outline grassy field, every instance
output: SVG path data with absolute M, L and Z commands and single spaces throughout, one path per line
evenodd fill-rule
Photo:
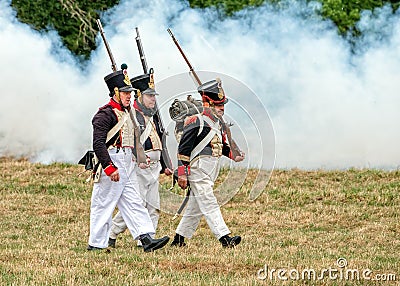
M 56 163 L 51 165 L 32 164 L 25 160 L 16 160 L 1 158 L 0 188 L 1 192 L 0 207 L 0 285 L 282 285 L 397 285 L 400 280 L 400 224 L 399 220 L 400 194 L 400 171 L 355 170 L 341 171 L 274 171 L 271 178 L 262 195 L 254 203 L 247 200 L 247 191 L 244 186 L 235 197 L 221 208 L 226 221 L 234 234 L 241 234 L 243 242 L 234 249 L 222 249 L 203 220 L 196 233 L 185 248 L 173 248 L 169 246 L 153 253 L 145 253 L 135 245 L 129 233 L 124 233 L 117 242 L 117 248 L 110 253 L 86 251 L 88 232 L 91 185 L 85 182 L 86 175 L 77 176 L 82 170 L 82 166 Z M 172 236 L 179 220 L 172 221 L 170 214 L 162 213 L 158 233 Z M 347 266 L 340 268 L 338 264 L 347 262 Z M 380 282 L 371 279 L 392 280 Z

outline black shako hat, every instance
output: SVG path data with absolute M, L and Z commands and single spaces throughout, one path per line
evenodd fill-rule
M 108 75 L 104 77 L 104 79 L 110 92 L 109 96 L 112 97 L 115 93 L 115 88 L 118 88 L 119 91 L 124 92 L 130 92 L 135 90 L 132 86 L 129 77 L 127 73 L 127 67 L 126 63 L 121 65 L 121 70 L 119 70 Z
M 136 90 L 135 98 L 136 97 L 140 97 L 142 93 L 143 94 L 148 94 L 157 95 L 159 94 L 155 91 L 154 78 L 153 76 L 154 72 L 153 68 L 150 68 L 149 72 L 150 73 L 137 76 L 131 79 L 130 80 L 130 81 L 132 85 Z
M 197 90 L 202 95 L 203 101 L 206 101 L 215 104 L 225 104 L 229 101 L 226 97 L 223 89 L 221 80 L 218 77 L 216 80 L 212 80 L 205 83 L 199 86 Z

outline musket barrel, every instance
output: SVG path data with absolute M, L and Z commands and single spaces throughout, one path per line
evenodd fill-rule
M 135 39 L 137 44 L 138 49 L 140 58 L 144 73 L 147 74 L 148 72 L 148 67 L 144 53 L 144 51 L 143 47 L 141 43 L 141 40 L 138 27 L 136 27 L 136 33 L 137 35 Z
M 136 27 L 136 33 L 137 35 L 135 39 L 137 44 L 139 54 L 144 73 L 144 74 L 148 74 L 148 68 L 145 56 L 143 47 L 142 45 L 138 27 Z M 170 158 L 166 143 L 166 139 L 163 135 L 164 138 L 160 138 L 162 142 L 162 152 L 161 150 L 162 157 L 167 168 L 171 169 L 172 170 L 173 168 L 171 158 Z M 155 106 L 157 118 L 158 118 L 159 127 L 162 133 L 166 135 L 167 135 L 167 133 L 163 124 L 160 111 L 156 102 Z
M 188 66 L 190 71 L 193 75 L 198 85 L 201 85 L 202 83 L 200 79 L 195 71 L 193 67 L 186 56 L 179 44 L 177 40 L 172 32 L 170 28 L 167 29 L 167 30 L 181 54 Z
M 167 30 L 181 54 L 188 66 L 190 71 L 194 77 L 200 87 L 202 83 L 200 79 L 192 66 L 183 51 L 175 37 L 172 32 L 170 28 L 167 29 Z M 233 140 L 229 127 L 225 122 L 222 117 L 223 116 L 219 116 L 219 118 L 227 133 L 228 140 L 233 154 L 236 158 L 236 156 L 241 156 L 241 152 L 238 146 L 234 140 Z
M 112 54 L 111 50 L 105 37 L 104 32 L 100 19 L 97 19 L 96 22 L 98 26 L 100 33 L 106 48 L 108 54 L 110 58 L 112 64 L 111 67 L 114 73 L 115 72 L 117 71 L 117 68 L 115 60 Z

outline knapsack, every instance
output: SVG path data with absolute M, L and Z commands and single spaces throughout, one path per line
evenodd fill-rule
M 200 100 L 193 99 L 191 95 L 188 95 L 186 100 L 180 101 L 182 100 L 176 99 L 174 100 L 169 109 L 170 118 L 175 121 L 175 129 L 174 131 L 176 140 L 179 143 L 183 131 L 184 123 L 187 117 L 204 112 L 203 109 L 202 101 Z

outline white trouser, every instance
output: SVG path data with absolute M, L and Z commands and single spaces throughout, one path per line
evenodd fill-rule
M 219 168 L 219 161 L 218 157 L 204 156 L 194 160 L 191 165 L 191 173 L 188 177 L 191 191 L 187 205 L 183 216 L 176 230 L 176 233 L 190 239 L 197 228 L 203 215 L 214 236 L 218 239 L 225 235 L 230 234 L 230 232 L 222 216 L 221 210 L 213 191 L 214 182 L 218 176 Z
M 90 226 L 89 245 L 100 248 L 104 248 L 108 247 L 108 239 L 110 234 L 112 222 L 112 215 L 116 205 L 120 211 L 123 218 L 134 239 L 138 239 L 139 235 L 148 233 L 154 235 L 155 231 L 148 212 L 144 207 L 139 191 L 139 186 L 135 169 L 136 164 L 132 159 L 132 152 L 130 148 L 120 149 L 118 153 L 116 148 L 109 150 L 111 159 L 118 168 L 120 179 L 118 182 L 114 182 L 102 171 L 99 182 L 94 183 L 91 201 L 90 218 Z
M 159 161 L 160 155 L 160 151 L 150 151 L 145 153 L 149 156 L 150 160 L 152 160 L 149 168 L 143 169 L 137 167 L 137 175 L 139 184 L 140 194 L 143 201 L 143 206 L 147 209 L 149 214 L 155 230 L 157 229 L 160 212 L 159 182 L 158 181 L 161 169 L 161 165 Z M 116 239 L 118 235 L 126 230 L 127 226 L 119 210 L 112 220 L 113 224 L 112 223 L 110 238 Z

